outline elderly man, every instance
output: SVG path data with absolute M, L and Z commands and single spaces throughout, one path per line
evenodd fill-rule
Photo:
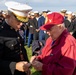
M 33 10 L 32 9 L 31 7 L 25 4 L 20 3 L 11 1 L 7 2 L 5 4 L 8 8 L 8 14 L 6 16 L 5 22 L 3 22 L 2 26 L 0 28 L 0 74 L 5 75 L 26 75 L 26 72 L 30 71 L 29 70 L 30 63 L 29 65 L 28 60 L 28 59 L 26 51 L 24 47 L 24 43 L 22 38 L 19 34 L 19 30 L 23 24 L 21 23 L 24 22 L 28 21 L 27 17 L 26 17 L 29 11 Z
M 46 40 L 46 44 L 42 50 L 42 54 L 38 56 L 34 56 L 30 58 L 32 59 L 30 61 L 33 67 L 37 70 L 42 72 L 42 75 L 76 75 L 76 68 L 75 70 L 76 66 L 76 41 L 70 34 L 64 26 L 64 17 L 60 14 L 56 12 L 54 12 L 48 15 L 47 16 L 48 20 L 46 24 L 40 27 L 42 30 L 46 30 L 48 35 L 51 36 Z

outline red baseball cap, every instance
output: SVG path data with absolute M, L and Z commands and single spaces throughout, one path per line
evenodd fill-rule
M 61 24 L 64 22 L 64 18 L 60 13 L 54 12 L 52 13 L 47 15 L 47 19 L 48 19 L 46 23 L 46 24 L 43 25 L 39 28 L 42 30 L 48 30 L 52 27 L 56 25 Z

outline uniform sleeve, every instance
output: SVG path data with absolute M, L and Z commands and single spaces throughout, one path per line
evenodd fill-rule
M 64 55 L 62 55 L 62 57 L 58 61 L 55 61 L 55 62 L 51 63 L 52 61 L 50 61 L 48 65 L 45 64 L 44 63 L 42 68 L 42 75 L 73 75 L 75 69 L 75 66 L 76 66 L 75 58 L 76 54 L 75 55 L 76 51 L 75 50 L 76 50 L 76 48 L 72 46 L 72 47 L 68 48 L 68 50 L 66 50 L 66 52 L 64 53 Z M 75 49 L 75 50 L 74 50 Z M 74 52 L 75 52 L 75 53 Z M 74 74 L 75 75 L 75 74 Z
M 0 45 L 0 73 L 4 74 L 3 73 L 10 75 L 8 74 L 13 75 L 14 74 L 16 62 L 8 61 L 2 59 L 2 58 L 4 54 L 3 55 L 4 46 L 1 44 Z M 2 40 L 0 40 L 0 44 L 1 42 L 2 44 Z

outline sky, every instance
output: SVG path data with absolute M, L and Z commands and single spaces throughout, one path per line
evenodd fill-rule
M 69 11 L 76 12 L 76 0 L 13 0 L 11 1 L 15 1 L 23 3 L 26 3 L 32 7 L 33 9 L 33 11 L 41 11 L 45 10 L 56 11 L 60 11 L 62 9 L 67 9 Z M 0 10 L 7 10 L 7 7 L 5 6 L 5 2 L 10 0 L 0 0 Z

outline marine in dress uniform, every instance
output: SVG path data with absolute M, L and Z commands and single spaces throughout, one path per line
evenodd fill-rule
M 27 18 L 25 18 L 29 11 L 33 10 L 32 9 L 31 7 L 25 4 L 20 3 L 12 1 L 9 1 L 4 4 L 8 7 L 8 12 L 7 16 L 8 14 L 10 18 L 6 18 L 2 25 L 1 24 L 0 31 L 0 74 L 3 75 L 26 75 L 26 71 L 28 71 L 28 68 L 30 64 L 28 63 L 28 59 L 27 55 L 26 50 L 24 47 L 24 42 L 22 38 L 19 33 L 19 28 L 22 26 L 19 26 L 23 24 L 21 23 L 27 21 Z M 9 15 L 9 12 L 13 13 L 11 14 L 13 15 Z M 16 26 L 18 27 L 15 27 Z

